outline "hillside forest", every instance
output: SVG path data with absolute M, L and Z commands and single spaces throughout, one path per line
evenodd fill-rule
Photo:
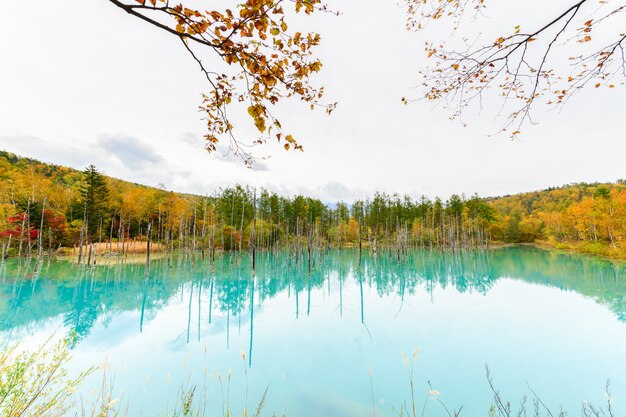
M 92 166 L 82 171 L 41 162 L 0 150 L 0 241 L 2 258 L 75 254 L 81 262 L 91 262 L 92 255 L 122 255 L 139 242 L 151 241 L 155 251 L 187 251 L 211 256 L 220 251 L 254 251 L 258 249 L 289 249 L 298 258 L 304 253 L 329 247 L 341 248 L 358 247 L 399 257 L 411 247 L 455 250 L 481 248 L 502 244 L 534 244 L 617 258 L 626 258 L 626 182 L 620 179 L 614 183 L 579 183 L 538 191 L 494 198 L 453 195 L 446 200 L 378 193 L 365 200 L 330 204 L 302 195 L 287 197 L 266 190 L 240 186 L 221 189 L 209 195 L 189 195 L 141 185 L 105 176 Z

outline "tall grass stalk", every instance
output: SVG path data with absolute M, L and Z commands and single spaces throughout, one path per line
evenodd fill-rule
M 105 372 L 97 395 L 93 400 L 80 398 L 79 389 L 85 378 L 94 372 L 95 368 L 90 368 L 75 377 L 70 377 L 67 367 L 74 338 L 65 338 L 54 344 L 50 339 L 32 351 L 21 349 L 17 344 L 0 351 L 0 417 L 124 417 L 130 414 L 128 408 L 112 395 L 114 383 Z M 527 387 L 532 395 L 531 404 L 524 397 L 517 408 L 505 400 L 497 389 L 490 371 L 486 368 L 487 381 L 492 395 L 492 402 L 484 417 L 567 417 L 564 409 L 552 410 L 530 386 Z M 175 408 L 166 410 L 165 417 L 202 417 L 206 415 L 208 404 L 205 379 L 204 392 L 198 397 L 197 385 L 181 386 Z M 400 417 L 418 417 L 414 370 L 418 351 L 416 350 L 410 358 L 403 354 L 403 361 L 407 371 L 410 400 L 394 412 Z M 607 400 L 604 408 L 585 402 L 581 406 L 581 417 L 616 417 L 610 385 L 608 381 L 605 390 Z M 451 411 L 441 399 L 439 394 L 428 381 L 428 387 L 419 417 L 426 417 L 429 402 L 436 402 L 448 417 L 460 417 L 463 407 Z M 217 373 L 217 379 L 220 386 L 222 417 L 233 417 L 230 398 L 231 371 L 224 382 Z M 242 413 L 242 417 L 248 417 L 248 380 L 245 353 L 241 353 L 245 371 L 245 403 Z M 267 400 L 269 386 L 267 386 L 251 417 L 260 417 Z M 369 369 L 372 404 L 372 416 L 376 417 L 376 405 L 374 393 L 373 372 Z
M 22 350 L 16 345 L 7 348 L 0 352 L 0 417 L 53 417 L 65 415 L 76 406 L 76 398 L 75 393 L 83 381 L 94 369 L 89 369 L 73 378 L 68 376 L 66 365 L 70 358 L 70 348 L 71 340 L 64 339 L 54 345 L 50 339 L 33 351 Z

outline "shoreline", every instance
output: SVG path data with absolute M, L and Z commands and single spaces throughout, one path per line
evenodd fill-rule
M 558 244 L 547 241 L 539 241 L 535 242 L 493 242 L 488 244 L 483 250 L 496 250 L 510 248 L 523 247 L 540 249 L 551 252 L 582 256 L 611 262 L 615 263 L 626 264 L 626 254 L 618 254 L 614 255 L 590 252 L 575 245 L 570 245 L 562 243 Z M 145 263 L 146 259 L 146 252 L 137 251 L 131 253 L 123 254 L 114 252 L 112 253 L 97 253 L 92 256 L 92 265 L 99 265 L 119 262 L 136 264 Z M 52 259 L 63 261 L 78 262 L 78 255 L 70 253 L 71 248 L 61 248 L 58 254 L 52 254 Z M 164 250 L 158 249 L 150 252 L 150 260 L 166 259 L 171 252 Z M 358 245 L 352 244 L 346 244 L 342 248 L 332 247 L 332 249 L 339 250 L 358 250 Z M 216 249 L 216 254 L 236 253 L 239 251 L 227 251 L 220 249 Z M 364 241 L 363 248 L 364 252 L 370 253 L 368 245 Z M 427 247 L 416 247 L 411 250 L 420 249 L 428 250 Z M 444 249 L 436 248 L 436 250 L 446 251 L 451 249 L 442 248 Z M 257 252 L 264 252 L 265 250 L 257 248 Z M 13 257 L 8 257 L 4 260 L 17 259 Z M 474 248 L 468 250 L 477 251 L 481 249 Z M 248 250 L 243 250 L 242 253 L 248 253 Z M 48 255 L 44 253 L 44 258 L 47 259 Z

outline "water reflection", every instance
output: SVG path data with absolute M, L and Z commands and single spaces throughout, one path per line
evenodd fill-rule
M 10 335 L 14 331 L 34 332 L 52 318 L 62 317 L 65 328 L 76 333 L 79 340 L 88 336 L 95 323 L 128 311 L 140 311 L 136 332 L 143 332 L 144 326 L 170 299 L 178 298 L 188 304 L 188 312 L 184 338 L 187 344 L 194 338 L 199 341 L 204 327 L 214 327 L 211 331 L 219 331 L 214 322 L 216 313 L 226 318 L 220 326 L 229 347 L 231 330 L 241 331 L 242 322 L 249 322 L 250 346 L 247 359 L 252 362 L 255 306 L 284 292 L 292 302 L 294 319 L 311 315 L 312 294 L 339 295 L 338 318 L 344 313 L 343 292 L 346 283 L 359 285 L 361 323 L 366 326 L 368 320 L 366 299 L 363 295 L 364 288 L 374 289 L 380 297 L 396 294 L 397 304 L 391 307 L 401 312 L 406 297 L 421 289 L 432 295 L 434 288 L 445 289 L 451 287 L 461 293 L 469 292 L 487 294 L 499 279 L 508 278 L 579 293 L 610 309 L 620 321 L 626 321 L 626 269 L 624 265 L 596 259 L 529 248 L 508 248 L 484 252 L 460 253 L 436 253 L 416 251 L 401 263 L 387 256 L 364 257 L 359 269 L 357 252 L 325 252 L 316 254 L 311 274 L 285 254 L 259 254 L 256 274 L 252 276 L 249 257 L 227 254 L 218 258 L 214 267 L 207 262 L 190 262 L 183 259 L 153 261 L 150 278 L 144 278 L 144 265 L 113 262 L 89 268 L 79 268 L 67 262 L 44 263 L 34 275 L 33 267 L 19 269 L 17 264 L 9 262 L 1 267 L 0 331 Z

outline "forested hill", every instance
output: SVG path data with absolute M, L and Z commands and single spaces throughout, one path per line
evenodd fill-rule
M 582 252 L 617 257 L 626 257 L 626 181 L 620 179 L 614 183 L 578 183 L 555 188 L 487 200 L 495 212 L 497 220 L 493 226 L 493 235 L 504 241 L 513 242 L 539 242 L 552 246 L 578 250 Z
M 220 190 L 207 197 L 181 194 L 103 176 L 94 166 L 82 171 L 41 162 L 0 151 L 0 242 L 3 257 L 35 252 L 50 253 L 62 246 L 71 247 L 78 244 L 145 239 L 147 228 L 151 225 L 151 237 L 169 248 L 244 250 L 252 247 L 265 248 L 288 247 L 298 254 L 307 248 L 338 247 L 360 245 L 375 251 L 401 252 L 412 246 L 459 249 L 486 246 L 493 243 L 537 243 L 615 257 L 626 257 L 626 183 L 576 184 L 497 198 L 484 198 L 453 195 L 446 201 L 378 193 L 364 201 L 357 201 L 350 205 L 339 202 L 331 208 L 319 200 L 304 196 L 286 197 L 269 192 L 239 186 Z

